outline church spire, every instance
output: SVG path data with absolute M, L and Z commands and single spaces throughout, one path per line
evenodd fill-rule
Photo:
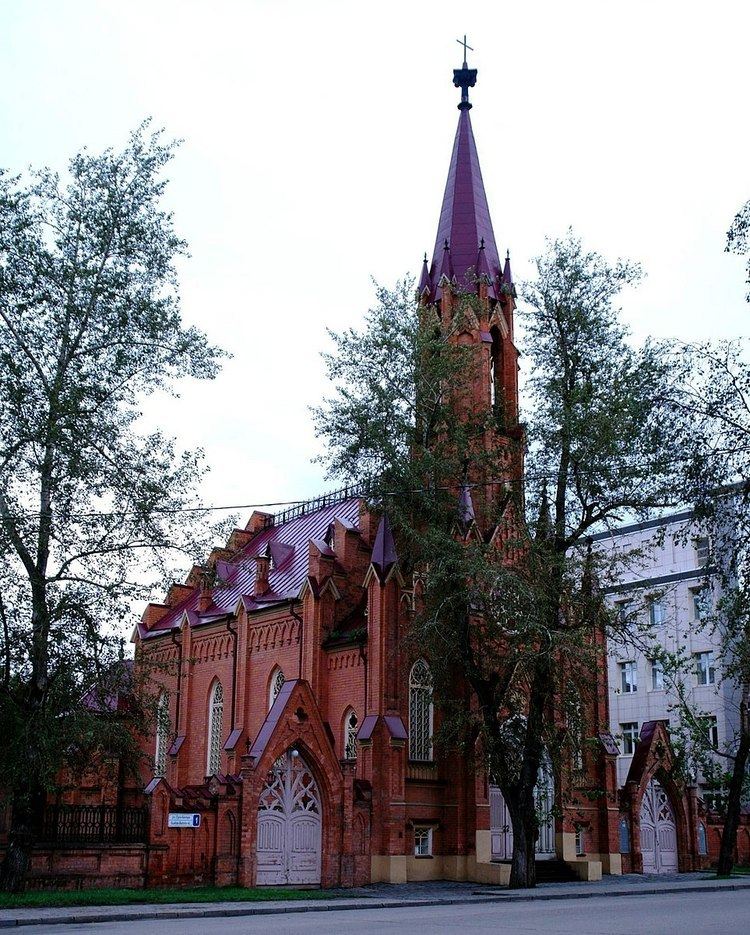
M 468 89 L 476 84 L 477 69 L 468 69 L 465 50 L 469 48 L 464 39 L 464 60 L 462 69 L 454 69 L 454 85 L 461 88 L 460 112 L 430 269 L 431 296 L 433 301 L 439 298 L 438 283 L 448 262 L 459 288 L 475 291 L 479 265 L 483 266 L 480 274 L 490 279 L 493 288 L 501 276 L 501 266 L 482 178 L 469 112 L 471 105 L 468 98 Z M 445 243 L 449 244 L 449 257 L 444 257 Z M 484 256 L 479 255 L 483 248 Z

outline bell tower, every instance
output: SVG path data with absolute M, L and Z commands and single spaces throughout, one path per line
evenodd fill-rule
M 487 450 L 504 449 L 505 453 L 489 481 L 478 476 L 471 466 L 472 453 L 468 452 L 467 482 L 462 492 L 474 490 L 478 523 L 496 511 L 512 487 L 520 490 L 523 462 L 522 446 L 523 430 L 518 421 L 518 352 L 514 343 L 514 315 L 516 307 L 516 292 L 512 277 L 509 251 L 501 261 L 490 214 L 471 122 L 469 92 L 476 84 L 477 69 L 469 68 L 466 59 L 466 42 L 464 37 L 464 59 L 462 67 L 453 71 L 453 84 L 461 90 L 459 117 L 431 262 L 425 256 L 418 289 L 420 302 L 424 308 L 433 308 L 437 318 L 452 340 L 474 348 L 477 364 L 466 388 L 464 402 L 472 408 L 474 416 L 488 415 L 484 442 Z

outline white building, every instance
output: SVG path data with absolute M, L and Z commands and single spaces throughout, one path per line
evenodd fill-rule
M 631 637 L 623 643 L 610 641 L 608 664 L 610 728 L 622 751 L 618 761 L 618 785 L 625 783 L 637 739 L 644 721 L 668 720 L 674 725 L 678 720 L 674 693 L 666 684 L 660 663 L 654 657 L 654 647 L 660 646 L 670 652 L 682 651 L 691 662 L 685 681 L 692 706 L 705 713 L 712 744 L 720 749 L 737 728 L 738 708 L 733 684 L 721 678 L 718 639 L 699 622 L 711 609 L 717 599 L 715 579 L 706 587 L 710 547 L 708 539 L 691 535 L 689 529 L 690 511 L 670 515 L 660 519 L 625 526 L 593 537 L 596 549 L 627 555 L 638 549 L 638 556 L 626 570 L 618 573 L 618 583 L 606 590 L 608 602 L 614 605 L 623 620 L 633 624 Z M 644 635 L 645 623 L 650 624 L 650 634 Z

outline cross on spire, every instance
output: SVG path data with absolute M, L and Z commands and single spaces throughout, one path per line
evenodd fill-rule
M 459 39 L 456 40 L 459 44 L 463 46 L 464 53 L 463 56 L 463 68 L 466 69 L 468 68 L 467 63 L 467 54 L 466 56 L 467 49 L 473 51 L 474 51 L 473 47 L 469 46 L 467 43 L 467 38 L 465 34 L 464 35 L 463 40 Z
M 466 110 L 471 109 L 472 105 L 469 101 L 468 93 L 468 89 L 476 84 L 477 69 L 469 69 L 467 63 L 467 50 L 475 51 L 468 44 L 466 34 L 462 40 L 456 40 L 463 48 L 463 64 L 461 69 L 454 69 L 453 74 L 453 79 L 454 87 L 461 87 L 461 100 L 458 106 L 459 110 Z

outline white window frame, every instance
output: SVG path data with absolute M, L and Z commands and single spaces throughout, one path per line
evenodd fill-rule
M 583 856 L 586 854 L 585 845 L 585 831 L 583 827 L 577 825 L 575 833 L 575 848 L 576 856 Z
M 422 826 L 416 825 L 414 828 L 414 857 L 433 857 L 433 828 L 429 826 Z
M 649 622 L 651 626 L 663 626 L 666 621 L 666 609 L 663 598 L 652 597 L 648 599 L 649 617 Z
M 434 715 L 432 675 L 428 663 L 423 659 L 419 659 L 412 665 L 409 675 L 409 760 L 416 762 L 433 762 L 433 745 L 432 740 L 434 727 L 433 720 Z M 427 707 L 426 715 L 427 727 L 427 735 L 426 742 L 423 734 L 425 714 L 422 708 L 426 701 Z M 415 717 L 419 705 L 419 724 Z M 421 666 L 424 670 L 424 676 L 420 670 Z
M 704 621 L 711 611 L 710 591 L 708 587 L 704 586 L 697 588 L 690 588 L 692 603 L 692 618 L 696 621 Z
M 696 677 L 698 686 L 710 686 L 716 684 L 715 660 L 713 650 L 694 653 Z
M 708 564 L 710 560 L 711 546 L 711 542 L 710 537 L 706 536 L 696 537 L 693 542 L 697 564 L 702 567 Z
M 701 718 L 700 721 L 705 727 L 707 740 L 710 746 L 714 749 L 718 749 L 719 745 L 718 726 L 718 718 L 714 715 L 709 715 Z
M 211 776 L 216 774 L 220 771 L 221 761 L 222 735 L 224 701 L 223 688 L 221 682 L 216 680 L 213 685 L 209 696 L 208 717 L 207 744 L 206 775 Z
M 635 749 L 639 738 L 639 722 L 622 722 L 620 725 L 620 731 L 623 741 L 623 755 L 631 756 L 635 753 Z
M 619 662 L 620 670 L 621 693 L 625 694 L 633 694 L 638 692 L 637 662 L 633 660 Z
M 664 672 L 662 662 L 657 659 L 650 659 L 651 687 L 651 691 L 664 691 Z

